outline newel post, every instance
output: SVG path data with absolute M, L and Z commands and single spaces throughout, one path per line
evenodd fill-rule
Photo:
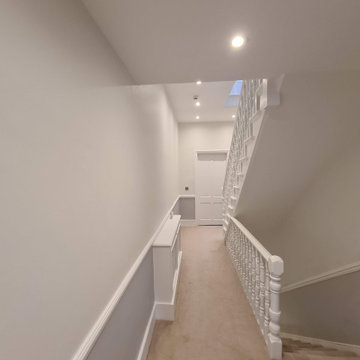
M 282 359 L 282 342 L 280 336 L 280 302 L 281 276 L 284 270 L 284 265 L 283 261 L 280 257 L 272 255 L 269 259 L 268 263 L 270 275 L 270 307 L 269 312 L 270 318 L 268 340 L 268 346 L 269 354 L 271 359 Z

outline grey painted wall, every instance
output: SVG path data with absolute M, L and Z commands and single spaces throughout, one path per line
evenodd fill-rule
M 96 343 L 87 360 L 135 360 L 137 356 L 144 334 L 145 329 L 151 313 L 154 303 L 153 272 L 153 264 L 152 249 L 150 249 L 118 304 L 115 310 Z
M 182 219 L 187 220 L 191 220 L 195 219 L 195 198 L 180 198 L 180 213 L 182 217 Z
M 194 220 L 195 218 L 195 198 L 193 197 L 180 197 L 173 208 L 173 210 L 174 214 L 181 215 L 181 219 L 184 220 Z
M 360 136 L 358 141 L 344 149 L 327 164 L 320 169 L 307 188 L 301 195 L 295 207 L 289 213 L 282 226 L 275 235 L 271 247 L 272 251 L 283 258 L 286 266 L 283 281 L 285 285 L 358 261 L 360 257 L 360 223 L 359 219 L 360 209 Z
M 360 272 L 353 273 L 294 290 L 281 295 L 281 331 L 305 336 L 346 343 L 360 345 L 360 292 L 359 288 L 360 280 Z

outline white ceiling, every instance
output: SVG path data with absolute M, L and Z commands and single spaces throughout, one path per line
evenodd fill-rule
M 225 82 L 211 82 L 198 85 L 194 82 L 193 83 L 175 84 L 169 84 L 165 85 L 166 91 L 178 122 L 192 122 L 215 121 L 233 121 L 232 115 L 236 113 L 236 108 L 232 107 L 232 108 L 225 107 L 225 103 L 228 97 L 234 83 L 234 81 L 227 81 Z M 201 105 L 197 108 L 193 99 L 193 95 L 198 95 Z M 196 115 L 200 116 L 199 120 L 196 119 Z
M 317 71 L 352 70 L 360 70 L 360 0 L 201 0 L 82 0 L 85 4 L 137 83 L 141 84 L 190 82 L 199 79 L 206 81 L 216 81 L 277 76 L 283 73 Z M 232 37 L 238 33 L 244 34 L 248 40 L 243 49 L 234 50 L 229 46 Z

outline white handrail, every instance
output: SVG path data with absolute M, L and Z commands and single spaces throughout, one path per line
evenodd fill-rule
M 284 267 L 283 260 L 279 257 L 271 254 L 246 228 L 241 222 L 230 215 L 228 226 L 225 237 L 225 243 L 233 263 L 258 323 L 267 345 L 270 358 L 278 360 L 282 358 L 282 343 L 280 337 L 280 300 L 281 278 Z
M 235 218 L 234 217 L 230 217 L 231 219 L 247 238 L 255 247 L 266 261 L 270 258 L 271 254 L 256 238 L 252 235 L 248 229 Z

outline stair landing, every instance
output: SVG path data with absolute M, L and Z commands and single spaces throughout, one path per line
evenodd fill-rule
M 183 255 L 174 322 L 157 321 L 155 327 L 148 355 L 148 360 L 269 360 L 265 343 L 256 321 L 224 244 L 224 235 L 220 226 L 200 226 L 198 227 L 185 227 L 181 229 Z

